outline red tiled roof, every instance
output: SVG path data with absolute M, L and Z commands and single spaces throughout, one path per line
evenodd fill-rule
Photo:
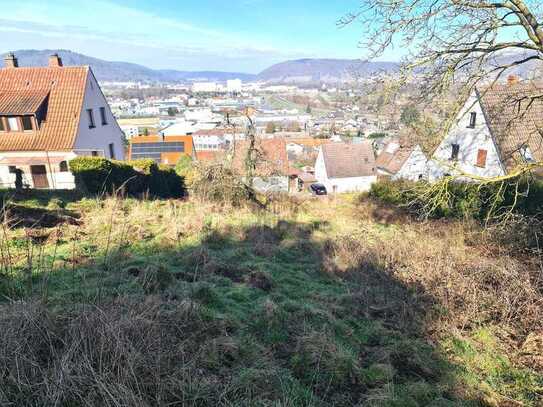
M 86 82 L 90 71 L 90 67 L 37 67 L 33 68 L 24 67 L 20 68 L 6 68 L 0 69 L 0 94 L 6 93 L 28 95 L 34 92 L 33 102 L 24 107 L 34 108 L 38 95 L 47 92 L 49 95 L 45 120 L 38 131 L 28 132 L 12 132 L 0 133 L 0 151 L 6 151 L 69 150 L 73 149 L 83 103 Z
M 386 151 L 391 143 L 388 143 L 385 147 L 380 155 L 376 159 L 376 166 L 386 171 L 391 174 L 396 174 L 402 167 L 414 151 L 415 146 L 404 145 L 400 145 L 397 150 L 392 153 Z
M 283 175 L 289 175 L 290 171 L 285 139 L 280 138 L 273 139 L 256 139 L 256 146 L 257 156 L 256 175 L 262 176 Z M 238 141 L 235 145 L 235 153 L 233 159 L 233 168 L 243 174 L 245 171 L 245 159 L 249 146 L 249 141 Z
M 523 82 L 515 84 L 498 85 L 482 90 L 478 90 L 478 94 L 489 128 L 496 141 L 502 160 L 510 168 L 521 159 L 519 151 L 523 146 L 528 146 L 536 161 L 543 161 L 543 85 L 532 82 Z
M 198 161 L 205 162 L 213 162 L 217 161 L 221 158 L 223 157 L 224 153 L 220 151 L 196 151 L 196 158 Z
M 4 91 L 0 90 L 0 115 L 31 115 L 36 113 L 39 109 L 49 94 L 49 90 L 36 90 L 28 89 L 30 90 L 8 91 Z
M 371 176 L 375 175 L 375 156 L 371 142 L 366 141 L 358 144 L 332 143 L 322 145 L 322 151 L 325 165 L 328 177 L 333 178 L 347 178 L 354 177 Z

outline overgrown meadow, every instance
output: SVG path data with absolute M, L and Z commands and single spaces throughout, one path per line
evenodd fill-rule
M 5 193 L 0 246 L 0 405 L 11 406 L 463 406 L 536 406 L 543 402 L 542 272 L 539 251 L 522 251 L 502 238 L 506 230 L 484 230 L 472 221 L 416 221 L 400 210 L 363 197 L 347 196 L 334 199 L 277 198 L 263 207 L 218 205 L 193 198 L 186 200 L 140 200 L 115 196 L 99 199 L 78 198 L 69 193 Z

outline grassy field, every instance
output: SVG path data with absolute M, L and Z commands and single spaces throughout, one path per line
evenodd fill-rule
M 266 103 L 271 107 L 275 109 L 297 109 L 301 113 L 305 113 L 307 108 L 307 104 L 305 105 L 298 104 L 294 102 L 279 96 L 273 95 L 266 97 Z M 311 111 L 313 115 L 322 116 L 326 115 L 332 111 L 332 109 L 325 109 L 313 107 Z
M 0 241 L 0 405 L 13 406 L 469 406 L 538 406 L 543 402 L 542 302 L 540 261 L 534 253 L 519 252 L 498 238 L 499 232 L 485 233 L 474 225 L 457 222 L 415 222 L 397 210 L 352 195 L 330 200 L 278 200 L 265 209 L 231 208 L 198 201 L 151 201 L 115 198 L 83 200 L 68 193 L 57 195 L 43 193 L 15 197 L 6 193 L 7 206 Z

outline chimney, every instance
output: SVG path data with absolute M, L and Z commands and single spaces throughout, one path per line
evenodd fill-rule
M 515 85 L 519 83 L 519 77 L 516 75 L 512 74 L 508 76 L 507 80 L 507 84 L 510 86 L 511 86 Z
M 61 67 L 63 66 L 62 61 L 58 54 L 55 53 L 49 57 L 49 66 L 52 67 Z
M 18 61 L 17 59 L 13 53 L 9 53 L 5 56 L 4 60 L 6 69 L 7 68 L 17 68 L 18 66 Z

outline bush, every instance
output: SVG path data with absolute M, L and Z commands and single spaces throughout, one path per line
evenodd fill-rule
M 440 181 L 439 188 L 435 188 L 436 184 L 431 184 L 424 182 L 415 183 L 406 181 L 385 181 L 373 184 L 370 192 L 370 196 L 391 204 L 405 207 L 412 213 L 416 215 L 434 218 L 466 218 L 484 221 L 488 219 L 497 218 L 508 213 L 513 213 L 526 216 L 535 216 L 540 217 L 543 213 L 543 181 L 524 178 L 504 183 L 482 184 L 447 181 Z M 429 211 L 428 201 L 440 193 L 440 198 Z
M 185 155 L 180 158 L 176 164 L 175 171 L 177 174 L 185 180 L 185 184 L 189 188 L 191 187 L 196 174 L 196 173 L 193 161 L 191 157 Z
M 213 165 L 211 166 L 201 166 L 196 169 L 196 173 L 192 182 L 192 190 L 199 198 L 209 201 L 230 204 L 234 206 L 239 206 L 244 203 L 254 200 L 254 196 L 252 192 L 232 170 L 221 165 Z
M 70 161 L 70 169 L 75 177 L 76 185 L 81 189 L 90 194 L 110 193 L 122 188 L 128 195 L 140 195 L 145 193 L 162 198 L 182 197 L 185 193 L 184 180 L 172 168 L 157 165 L 153 160 L 145 159 L 124 162 L 108 160 L 101 157 L 78 157 Z

